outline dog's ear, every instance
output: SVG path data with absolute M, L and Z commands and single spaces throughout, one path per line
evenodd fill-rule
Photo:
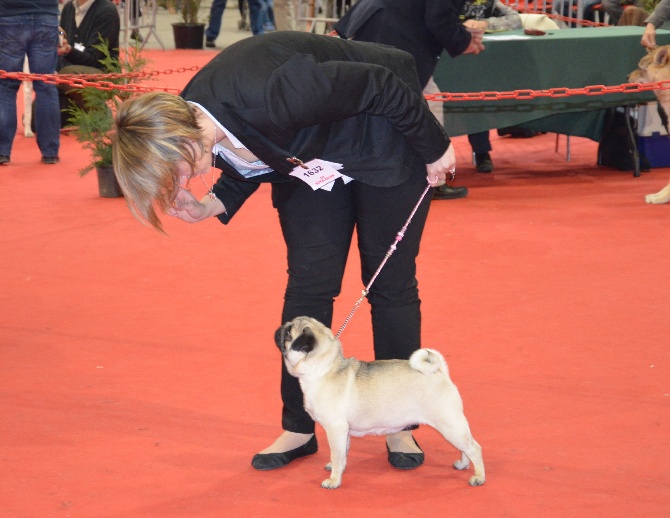
M 291 349 L 297 351 L 307 354 L 313 350 L 315 346 L 317 341 L 311 328 L 306 327 L 300 335 L 295 339 L 291 345 Z
M 284 344 L 285 328 L 291 324 L 286 324 L 281 326 L 276 330 L 274 338 L 276 346 L 277 346 L 282 353 L 283 355 L 284 349 Z
M 654 55 L 654 64 L 661 67 L 666 66 L 668 62 L 668 46 L 662 46 L 664 47 L 659 47 L 657 51 Z

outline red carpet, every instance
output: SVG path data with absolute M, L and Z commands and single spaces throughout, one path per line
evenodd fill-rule
M 382 437 L 353 439 L 343 486 L 334 492 L 320 489 L 329 447 L 319 427 L 320 453 L 277 472 L 257 472 L 250 467 L 251 455 L 267 446 L 279 432 L 279 355 L 271 339 L 279 319 L 285 276 L 284 249 L 267 186 L 260 190 L 227 228 L 215 221 L 192 225 L 166 219 L 167 238 L 133 221 L 122 199 L 100 199 L 94 174 L 81 179 L 76 173 L 88 160 L 73 136 L 63 135 L 60 165 L 41 165 L 35 141 L 18 134 L 10 165 L 0 168 L 0 515 L 11 517 L 349 516 L 660 517 L 670 515 L 670 376 L 667 302 L 670 206 L 647 206 L 642 198 L 667 184 L 670 169 L 656 169 L 640 176 L 595 166 L 595 143 L 573 137 L 571 163 L 554 151 L 554 134 L 519 140 L 493 138 L 495 171 L 491 176 L 474 173 L 466 139 L 456 138 L 460 166 L 456 183 L 471 188 L 467 199 L 433 202 L 422 248 L 419 275 L 424 317 L 424 346 L 440 349 L 446 356 L 474 434 L 483 447 L 488 481 L 479 489 L 467 486 L 468 474 L 450 468 L 458 453 L 428 426 L 415 434 L 426 453 L 425 465 L 411 473 L 394 470 L 387 463 Z M 365 303 L 342 335 L 346 354 L 371 360 L 369 320 Z M 204 51 L 148 52 L 157 70 L 204 63 L 214 54 Z M 362 290 L 354 253 L 335 315 L 336 327 L 341 324 Z M 156 86 L 183 87 L 192 72 L 159 76 Z

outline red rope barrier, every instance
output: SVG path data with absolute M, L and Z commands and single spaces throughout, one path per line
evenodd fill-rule
M 424 95 L 427 100 L 440 102 L 459 101 L 486 101 L 509 100 L 529 100 L 537 98 L 558 98 L 581 95 L 591 96 L 621 93 L 636 93 L 660 90 L 670 89 L 670 80 L 644 84 L 634 83 L 628 83 L 614 86 L 594 85 L 581 88 L 570 88 L 562 87 L 536 91 L 532 90 L 519 90 L 500 92 L 495 91 L 483 92 L 455 93 L 439 93 Z
M 522 89 L 510 91 L 491 91 L 460 93 L 438 93 L 424 95 L 428 101 L 446 102 L 515 100 L 531 100 L 537 98 L 558 98 L 582 95 L 588 96 L 605 95 L 619 93 L 636 93 L 670 89 L 670 80 L 644 84 L 628 83 L 612 86 L 594 85 L 577 88 L 558 87 L 544 90 L 538 90 Z M 0 69 L 0 79 L 12 79 L 20 81 L 42 81 L 49 84 L 64 84 L 77 88 L 93 87 L 103 90 L 115 90 L 138 93 L 144 93 L 158 90 L 168 92 L 179 93 L 180 89 L 167 87 L 156 87 L 134 84 L 119 84 L 112 82 L 124 79 L 152 79 L 160 75 L 167 75 L 198 71 L 202 66 L 192 66 L 166 70 L 127 74 L 120 73 L 79 75 L 69 74 L 38 74 L 19 72 L 7 72 Z
M 141 93 L 159 90 L 168 92 L 179 93 L 180 89 L 165 87 L 153 87 L 134 84 L 118 84 L 111 81 L 127 79 L 153 79 L 157 76 L 199 71 L 202 66 L 192 66 L 160 71 L 153 71 L 137 73 L 82 74 L 38 74 L 19 72 L 7 72 L 0 69 L 0 79 L 14 79 L 20 81 L 42 81 L 48 84 L 65 84 L 77 88 L 95 87 L 101 90 L 115 90 Z

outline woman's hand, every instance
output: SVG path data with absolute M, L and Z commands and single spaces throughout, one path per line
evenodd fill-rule
M 166 210 L 166 214 L 176 217 L 181 220 L 190 223 L 195 223 L 216 215 L 225 212 L 225 208 L 220 200 L 216 197 L 212 198 L 209 194 L 205 196 L 202 201 L 198 201 L 187 189 L 180 187 L 172 206 Z
M 464 50 L 462 54 L 472 54 L 476 55 L 485 50 L 482 40 L 484 32 L 484 29 L 478 29 L 466 27 L 471 36 L 470 42 L 467 48 Z
M 72 49 L 68 42 L 66 34 L 60 26 L 59 29 L 59 37 L 57 49 L 57 54 L 60 56 L 68 54 Z
M 463 22 L 463 24 L 466 28 L 471 29 L 478 29 L 482 31 L 483 31 L 487 30 L 488 26 L 488 21 L 484 20 L 478 20 L 470 19 L 472 20 L 467 20 Z
M 656 47 L 656 38 L 655 40 L 656 32 L 655 25 L 647 23 L 641 40 L 641 44 L 648 49 L 652 49 Z
M 437 187 L 443 185 L 447 182 L 447 179 L 451 180 L 455 172 L 456 161 L 454 148 L 451 143 L 443 156 L 435 162 L 427 165 L 427 177 L 429 184 L 433 187 Z

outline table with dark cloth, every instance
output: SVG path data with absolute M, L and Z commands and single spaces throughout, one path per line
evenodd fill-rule
M 486 50 L 478 55 L 463 55 L 452 59 L 445 53 L 439 61 L 434 78 L 441 92 L 455 93 L 527 90 L 546 90 L 552 88 L 580 88 L 597 85 L 613 86 L 629 82 L 627 78 L 647 51 L 639 44 L 644 28 L 631 26 L 587 28 L 552 30 L 541 36 L 529 36 L 520 40 L 498 40 L 485 38 Z M 478 101 L 448 101 L 444 103 L 446 130 L 452 136 L 474 133 L 490 129 L 520 125 L 524 128 L 584 137 L 599 141 L 602 133 L 606 108 L 655 101 L 654 92 L 641 92 L 588 96 L 584 95 L 556 98 L 537 98 L 528 100 Z M 670 31 L 658 29 L 657 40 L 658 45 L 670 44 Z M 523 35 L 523 29 L 490 35 Z

